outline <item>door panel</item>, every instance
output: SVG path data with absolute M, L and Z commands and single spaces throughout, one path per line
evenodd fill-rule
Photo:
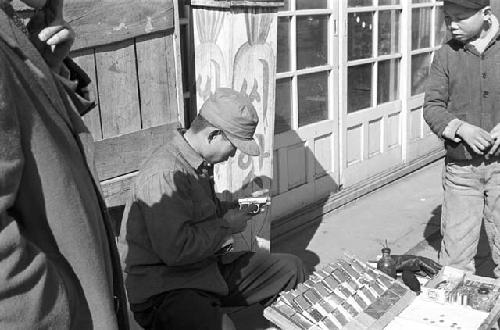
M 305 127 L 287 134 L 276 136 L 275 151 L 272 215 L 273 219 L 289 214 L 302 208 L 327 196 L 338 189 L 338 162 L 335 162 L 338 152 L 334 146 L 338 145 L 334 121 L 327 121 Z
M 363 124 L 359 124 L 354 126 L 347 128 L 347 134 L 345 146 L 347 154 L 347 165 L 348 167 L 362 161 L 363 149 Z
M 344 113 L 344 119 L 345 126 L 341 128 L 345 135 L 345 140 L 343 152 L 345 159 L 342 165 L 342 184 L 347 187 L 357 183 L 389 168 L 402 164 L 401 127 L 401 102 L 397 101 L 389 104 L 382 105 L 377 108 L 368 109 L 351 114 Z
M 408 134 L 407 161 L 411 161 L 430 153 L 439 149 L 443 150 L 443 143 L 431 130 L 423 118 L 423 94 L 410 98 L 408 105 L 409 109 L 408 114 L 407 130 Z
M 289 147 L 287 150 L 288 176 L 288 181 L 287 190 L 290 190 L 303 184 L 306 183 L 306 152 L 304 144 L 300 144 Z
M 383 118 L 378 118 L 374 120 L 368 122 L 368 158 L 371 158 L 377 155 L 382 153 L 382 147 L 384 139 L 382 132 L 383 128 L 382 129 L 382 124 Z

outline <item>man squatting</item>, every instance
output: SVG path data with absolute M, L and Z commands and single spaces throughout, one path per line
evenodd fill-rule
M 221 88 L 209 97 L 187 131 L 173 129 L 168 138 L 169 143 L 157 149 L 141 169 L 134 182 L 131 197 L 126 206 L 122 222 L 119 245 L 126 275 L 125 282 L 133 313 L 138 323 L 146 329 L 230 329 L 234 327 L 231 321 L 222 311 L 221 306 L 248 306 L 255 303 L 270 304 L 282 290 L 290 290 L 305 279 L 301 260 L 291 255 L 248 252 L 220 252 L 221 247 L 234 234 L 242 232 L 251 218 L 245 210 L 229 209 L 215 197 L 212 165 L 223 162 L 234 155 L 237 149 L 249 155 L 259 155 L 259 148 L 253 137 L 258 121 L 258 116 L 248 97 L 230 89 Z

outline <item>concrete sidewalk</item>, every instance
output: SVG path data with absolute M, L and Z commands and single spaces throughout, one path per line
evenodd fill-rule
M 283 252 L 295 254 L 303 260 L 308 272 L 312 271 L 334 261 L 343 255 L 345 250 L 358 256 L 363 260 L 373 260 L 378 255 L 386 240 L 393 254 L 411 253 L 429 257 L 436 260 L 440 242 L 439 231 L 442 195 L 441 176 L 443 159 L 429 165 L 323 216 L 315 224 L 276 243 L 271 246 L 272 252 Z M 239 330 L 264 329 L 269 325 L 261 315 L 262 310 L 257 307 L 231 314 Z
M 434 250 L 433 245 L 435 240 L 427 243 L 426 237 L 430 237 L 439 230 L 442 195 L 441 176 L 443 161 L 441 160 L 427 166 L 323 216 L 315 225 L 300 232 L 292 235 L 272 246 L 272 252 L 286 252 L 295 254 L 302 258 L 310 271 L 333 261 L 343 255 L 343 251 L 348 251 L 365 260 L 373 259 L 380 251 L 386 240 L 393 254 L 402 254 L 418 246 L 423 250 L 426 243 Z
M 377 256 L 386 240 L 394 255 L 407 253 L 425 256 L 436 260 L 440 242 L 439 229 L 442 194 L 441 175 L 444 160 L 439 160 L 323 216 L 310 226 L 279 241 L 271 246 L 272 252 L 283 252 L 295 254 L 302 259 L 309 273 L 341 257 L 346 250 L 364 260 L 372 260 Z M 271 325 L 264 319 L 260 305 L 232 312 L 231 316 L 238 330 L 249 330 L 266 329 Z

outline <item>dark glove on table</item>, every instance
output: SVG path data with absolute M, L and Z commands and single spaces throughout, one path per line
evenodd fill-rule
M 407 270 L 416 273 L 423 273 L 423 274 L 431 277 L 437 274 L 442 267 L 441 265 L 428 258 L 414 255 L 392 255 L 392 257 L 395 262 L 396 271 L 401 272 Z

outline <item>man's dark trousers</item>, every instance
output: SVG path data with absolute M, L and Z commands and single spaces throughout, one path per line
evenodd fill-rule
M 221 307 L 228 307 L 247 306 L 257 303 L 267 305 L 271 303 L 282 290 L 290 290 L 303 281 L 305 276 L 301 260 L 295 256 L 287 254 L 273 254 L 248 252 L 244 253 L 227 254 L 224 258 L 234 256 L 235 260 L 229 263 L 225 263 L 220 260 L 218 265 L 229 289 L 229 294 L 225 296 L 219 296 L 205 291 L 189 289 L 180 289 L 166 292 L 149 299 L 154 306 L 144 311 L 134 313 L 136 321 L 146 329 L 158 330 L 162 329 L 189 330 L 216 330 L 221 329 L 223 312 Z M 132 305 L 132 310 L 136 309 Z

